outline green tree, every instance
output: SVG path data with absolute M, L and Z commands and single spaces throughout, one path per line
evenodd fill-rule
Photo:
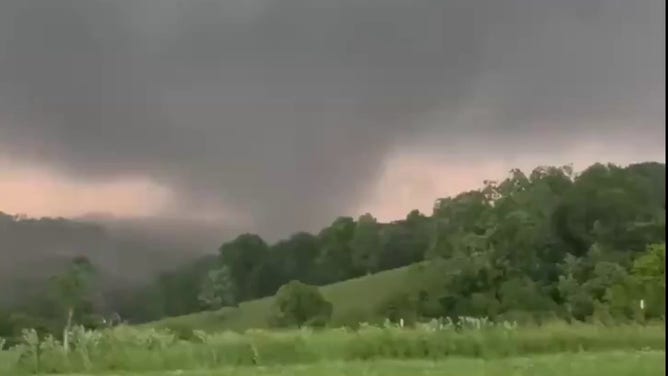
M 293 234 L 289 239 L 280 241 L 273 245 L 270 252 L 275 258 L 274 263 L 280 270 L 280 285 L 292 280 L 298 280 L 307 283 L 318 283 L 317 271 L 315 269 L 316 263 L 320 250 L 320 246 L 318 238 L 311 234 L 304 232 Z
M 633 262 L 632 273 L 643 282 L 665 288 L 665 243 L 659 244 L 652 244 L 648 246 L 646 252 L 642 254 Z
M 262 268 L 268 255 L 269 248 L 262 238 L 254 234 L 243 234 L 232 241 L 224 244 L 220 247 L 221 264 L 228 267 L 234 284 L 238 287 L 239 295 L 240 299 L 248 299 L 257 297 L 259 291 L 255 291 L 257 284 L 253 279 L 263 275 L 258 273 L 258 269 Z
M 295 325 L 299 327 L 306 325 L 311 325 L 318 326 L 326 324 L 331 318 L 333 308 L 331 303 L 324 298 L 317 287 L 305 284 L 298 281 L 293 281 L 279 288 L 274 301 L 270 318 L 270 324 L 283 327 Z
M 163 272 L 158 277 L 156 289 L 159 295 L 155 302 L 162 305 L 162 310 L 165 315 L 171 316 L 188 314 L 197 311 L 201 309 L 201 304 L 198 297 L 201 287 L 202 277 L 206 275 L 216 261 L 215 257 L 207 256 L 185 264 L 178 268 Z
M 647 244 L 665 242 L 665 182 L 662 187 L 657 184 L 657 172 L 654 166 L 640 164 L 623 168 L 613 165 L 595 164 L 584 171 L 575 179 L 573 188 L 564 194 L 560 204 L 555 213 L 555 224 L 558 232 L 568 246 L 569 252 L 577 256 L 583 256 L 595 243 L 606 248 L 631 253 L 641 253 Z M 662 175 L 665 176 L 665 166 Z
M 556 311 L 556 303 L 552 300 L 550 295 L 543 292 L 544 288 L 538 283 L 524 276 L 509 279 L 501 283 L 498 287 L 498 296 L 501 304 L 500 308 L 501 312 L 507 313 L 512 312 L 523 312 L 529 314 L 524 317 L 529 317 L 536 319 Z
M 639 316 L 650 317 L 661 317 L 665 315 L 665 243 L 649 245 L 646 250 L 634 260 L 630 273 L 627 277 L 611 286 L 606 290 L 605 299 L 610 306 L 612 313 L 620 316 L 630 318 Z M 639 307 L 642 300 L 643 308 Z
M 76 257 L 72 261 L 67 270 L 61 274 L 54 277 L 52 286 L 55 299 L 64 308 L 66 320 L 63 331 L 63 343 L 65 351 L 69 351 L 69 333 L 76 310 L 86 304 L 91 294 L 90 288 L 93 276 L 95 271 L 92 265 L 86 257 Z
M 469 253 L 460 252 L 448 258 L 438 258 L 433 260 L 421 270 L 420 289 L 423 295 L 420 299 L 423 306 L 429 306 L 429 316 L 444 316 L 455 318 L 462 316 L 484 316 L 493 317 L 499 313 L 499 303 L 496 297 L 495 289 L 502 277 L 499 270 L 492 261 L 489 253 L 483 252 Z M 434 309 L 434 302 L 439 306 L 438 310 Z
M 316 266 L 319 277 L 318 284 L 325 284 L 343 280 L 356 276 L 352 261 L 352 251 L 350 246 L 350 242 L 354 235 L 355 227 L 355 221 L 350 217 L 339 217 L 328 227 L 322 230 L 318 235 L 320 246 L 320 253 L 316 261 Z
M 354 234 L 351 240 L 350 245 L 352 252 L 352 263 L 354 268 L 362 273 L 367 274 L 377 271 L 382 250 L 381 246 L 380 231 L 380 227 L 376 220 L 372 215 L 367 213 L 359 217 L 355 229 Z
M 381 254 L 379 258 L 379 270 L 384 270 L 396 268 L 412 264 L 423 260 L 427 249 L 429 245 L 429 238 L 430 224 L 427 218 L 417 223 L 407 221 L 398 221 L 393 223 L 382 225 L 379 233 L 381 248 Z
M 202 286 L 198 298 L 203 305 L 209 309 L 219 309 L 225 306 L 231 306 L 237 304 L 237 295 L 236 288 L 229 272 L 229 268 L 225 266 L 221 266 L 221 267 L 210 270 L 207 274 L 202 282 Z
M 482 191 L 469 191 L 452 198 L 444 198 L 436 201 L 433 214 L 433 230 L 430 242 L 430 246 L 427 254 L 428 258 L 443 257 L 450 257 L 458 252 L 474 252 L 474 248 L 479 248 L 480 244 L 474 240 L 484 235 L 489 227 L 491 207 L 487 198 Z

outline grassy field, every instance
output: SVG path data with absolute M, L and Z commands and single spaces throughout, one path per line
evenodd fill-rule
M 117 372 L 129 374 L 176 371 L 215 370 L 221 374 L 283 374 L 288 375 L 315 372 L 319 375 L 367 372 L 384 372 L 391 360 L 397 361 L 412 375 L 461 368 L 464 373 L 471 367 L 473 374 L 511 367 L 519 367 L 517 372 L 530 371 L 534 367 L 566 367 L 569 359 L 580 359 L 584 370 L 606 369 L 605 354 L 628 354 L 619 357 L 620 369 L 653 369 L 653 362 L 645 364 L 641 358 L 650 353 L 657 357 L 665 352 L 665 324 L 613 326 L 552 324 L 538 327 L 517 327 L 471 319 L 463 326 L 434 322 L 411 328 L 365 326 L 356 331 L 344 329 L 271 331 L 254 330 L 243 333 L 230 332 L 214 333 L 197 332 L 193 340 L 182 340 L 165 330 L 119 327 L 101 332 L 78 329 L 71 333 L 72 350 L 66 353 L 61 343 L 52 337 L 37 338 L 36 332 L 26 331 L 22 345 L 0 351 L 0 374 L 15 375 L 41 373 L 71 374 L 76 372 L 90 374 Z M 418 367 L 422 373 L 411 373 L 410 367 Z M 565 365 L 557 364 L 560 358 Z M 601 362 L 600 367 L 592 365 Z
M 346 322 L 349 316 L 357 316 L 367 317 L 373 314 L 372 309 L 391 293 L 410 287 L 411 276 L 419 272 L 420 263 L 411 266 L 390 270 L 325 286 L 320 289 L 325 298 L 333 304 L 334 308 L 332 322 L 334 326 Z M 241 303 L 238 308 L 225 308 L 219 311 L 204 312 L 182 316 L 169 318 L 144 325 L 145 326 L 163 328 L 181 328 L 198 329 L 208 331 L 235 330 L 241 331 L 252 328 L 267 328 L 267 316 L 274 298 L 271 297 Z
M 266 316 L 273 298 L 267 298 L 241 304 L 238 308 L 172 318 L 140 326 L 122 326 L 102 331 L 87 331 L 79 327 L 71 333 L 72 351 L 64 353 L 62 343 L 51 337 L 37 339 L 36 332 L 25 332 L 23 344 L 0 352 L 0 375 L 44 374 L 87 375 L 93 374 L 142 375 L 219 375 L 242 376 L 250 375 L 387 376 L 440 375 L 465 376 L 488 375 L 519 376 L 580 375 L 585 376 L 612 375 L 665 375 L 665 322 L 611 326 L 554 322 L 538 326 L 516 326 L 506 322 L 492 323 L 485 320 L 469 318 L 457 324 L 447 321 L 434 321 L 411 328 L 403 328 L 390 324 L 376 326 L 362 325 L 358 330 L 329 328 L 320 330 L 267 330 Z M 321 292 L 335 305 L 333 325 L 349 320 L 349 315 L 371 315 L 374 306 L 391 293 L 410 287 L 419 269 L 414 266 L 380 273 L 323 287 Z
M 665 375 L 665 352 L 606 352 L 600 353 L 558 354 L 527 357 L 520 357 L 497 359 L 489 359 L 453 358 L 441 361 L 407 360 L 400 361 L 392 360 L 382 360 L 370 362 L 328 362 L 306 365 L 255 367 L 230 367 L 213 370 L 134 373 L 120 373 L 116 375 L 156 376 L 160 375 L 199 376 L 310 376 L 314 375 L 321 376 L 564 376 L 654 376 Z

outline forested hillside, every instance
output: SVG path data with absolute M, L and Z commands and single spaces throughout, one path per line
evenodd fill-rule
M 205 223 L 182 220 L 170 220 L 153 218 L 130 220 L 95 216 L 76 219 L 54 218 L 31 218 L 24 216 L 0 213 L 0 311 L 19 311 L 23 314 L 42 316 L 41 310 L 34 308 L 38 301 L 45 301 L 49 293 L 50 279 L 66 270 L 74 257 L 85 256 L 96 268 L 95 278 L 96 294 L 104 296 L 104 313 L 116 312 L 126 291 L 132 291 L 151 283 L 161 274 L 209 253 L 226 237 L 225 232 Z
M 519 170 L 512 171 L 507 179 L 499 182 L 487 181 L 480 189 L 437 200 L 430 217 L 413 210 L 404 220 L 379 224 L 370 213 L 357 218 L 341 217 L 317 234 L 300 233 L 269 246 L 258 235 L 246 234 L 220 247 L 219 265 L 204 281 L 204 286 L 216 285 L 224 299 L 214 300 L 214 307 L 273 294 L 280 286 L 292 280 L 321 285 L 356 277 L 425 260 L 433 260 L 425 274 L 425 284 L 421 296 L 421 315 L 475 315 L 493 316 L 511 311 L 539 313 L 567 314 L 579 319 L 590 317 L 599 304 L 615 305 L 615 309 L 627 310 L 620 291 L 635 277 L 646 280 L 648 271 L 637 265 L 646 262 L 660 264 L 665 251 L 660 244 L 665 242 L 665 164 L 645 163 L 625 167 L 597 164 L 576 175 L 569 167 L 538 167 L 527 175 Z M 655 304 L 652 309 L 663 310 L 662 303 L 646 297 Z
M 584 320 L 594 317 L 612 319 L 635 319 L 664 316 L 665 310 L 665 165 L 661 163 L 642 163 L 624 167 L 596 164 L 577 174 L 568 167 L 539 167 L 527 174 L 514 169 L 503 182 L 486 181 L 480 189 L 437 200 L 432 213 L 411 212 L 402 220 L 381 224 L 369 213 L 356 218 L 340 217 L 316 234 L 297 233 L 270 245 L 256 234 L 243 234 L 220 247 L 218 256 L 210 256 L 162 275 L 148 286 L 121 292 L 113 307 L 122 319 L 137 322 L 235 305 L 242 302 L 272 295 L 283 285 L 295 279 L 311 285 L 324 285 L 424 261 L 419 277 L 411 289 L 395 291 L 373 311 L 392 318 L 396 312 L 416 318 L 469 316 L 508 317 L 539 320 L 551 317 Z M 81 294 L 79 312 L 96 313 Z M 11 318 L 21 311 L 6 314 L 7 328 L 18 325 Z M 39 310 L 32 310 L 31 315 L 41 318 Z

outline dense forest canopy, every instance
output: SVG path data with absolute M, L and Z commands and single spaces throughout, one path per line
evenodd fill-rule
M 163 273 L 149 283 L 99 291 L 87 291 L 76 297 L 75 319 L 92 323 L 94 315 L 114 315 L 134 323 L 227 306 L 277 293 L 280 287 L 296 280 L 309 285 L 323 285 L 415 263 L 420 276 L 413 290 L 400 291 L 378 311 L 384 313 L 407 308 L 417 317 L 471 316 L 540 318 L 551 317 L 584 320 L 594 317 L 633 319 L 665 315 L 665 163 L 646 162 L 623 167 L 598 163 L 576 174 L 570 167 L 539 167 L 528 173 L 514 169 L 504 181 L 486 181 L 480 189 L 436 200 L 432 213 L 411 212 L 403 219 L 383 224 L 367 213 L 358 218 L 340 217 L 316 234 L 298 232 L 271 245 L 256 234 L 244 233 L 220 246 L 218 255 L 208 255 Z M 51 263 L 60 257 L 63 263 L 80 250 L 68 248 L 68 242 L 50 244 L 49 233 L 86 230 L 85 255 L 96 269 L 91 281 L 111 272 L 101 263 L 105 252 L 104 231 L 92 225 L 61 220 L 32 220 L 0 215 L 0 248 L 26 250 L 12 252 L 13 263 L 2 262 L 3 274 L 32 259 Z M 53 294 L 45 293 L 6 307 L 0 318 L 5 336 L 26 322 L 41 322 L 44 331 L 63 326 L 62 312 L 53 312 Z M 19 243 L 7 245 L 7 239 L 18 239 Z M 638 311 L 639 300 L 643 300 L 643 312 Z M 119 265 L 121 276 L 126 265 Z

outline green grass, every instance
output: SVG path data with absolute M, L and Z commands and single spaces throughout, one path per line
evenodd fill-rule
M 627 325 L 610 327 L 586 324 L 572 325 L 554 323 L 549 325 L 524 327 L 509 327 L 497 324 L 475 325 L 459 329 L 450 325 L 422 324 L 415 328 L 379 327 L 362 327 L 358 332 L 344 329 L 269 331 L 254 330 L 245 332 L 197 333 L 197 338 L 189 341 L 178 339 L 167 331 L 120 327 L 100 332 L 77 330 L 72 332 L 72 351 L 65 353 L 62 344 L 50 337 L 37 342 L 34 335 L 25 335 L 26 341 L 20 347 L 0 352 L 0 371 L 4 369 L 6 374 L 17 375 L 38 372 L 63 374 L 86 371 L 91 374 L 115 371 L 136 372 L 150 372 L 179 370 L 230 369 L 224 367 L 262 367 L 276 369 L 286 369 L 298 365 L 306 367 L 364 362 L 375 364 L 386 360 L 425 361 L 447 361 L 458 358 L 485 359 L 489 361 L 550 354 L 564 354 L 620 352 L 637 353 L 641 351 L 665 351 L 665 324 Z
M 0 375 L 11 375 L 15 365 L 18 359 L 19 354 L 15 352 L 4 351 L 0 351 Z
M 370 362 L 324 362 L 315 364 L 259 367 L 230 367 L 213 370 L 136 373 L 117 373 L 116 375 L 156 376 L 160 375 L 201 376 L 334 376 L 565 376 L 654 376 L 665 375 L 665 352 L 608 352 L 606 353 L 593 353 L 559 354 L 499 359 L 452 358 L 436 362 L 420 360 L 382 360 Z
M 326 299 L 332 303 L 334 307 L 332 322 L 334 326 L 350 321 L 350 316 L 366 318 L 374 315 L 373 309 L 390 294 L 410 286 L 411 272 L 416 272 L 416 268 L 420 268 L 420 263 L 411 266 L 390 270 L 321 287 L 320 289 Z M 208 331 L 232 330 L 239 331 L 254 328 L 267 328 L 267 315 L 273 302 L 274 297 L 270 297 L 241 303 L 238 308 L 225 308 L 219 311 L 204 312 L 170 318 L 143 325 L 150 327 L 180 329 L 198 329 Z

